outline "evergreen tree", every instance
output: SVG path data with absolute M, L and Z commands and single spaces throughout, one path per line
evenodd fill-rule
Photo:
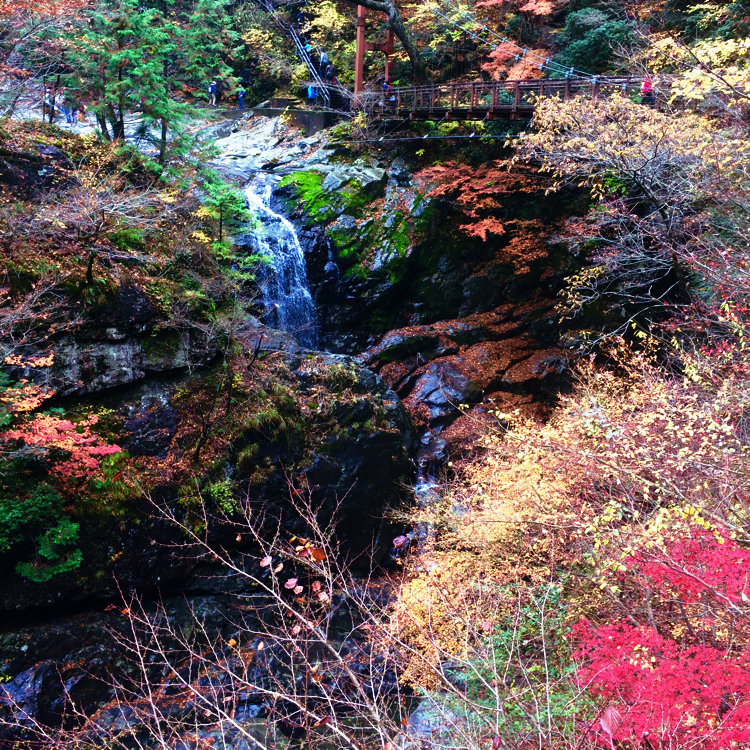
M 86 14 L 86 26 L 79 26 L 68 34 L 68 61 L 74 72 L 71 81 L 79 90 L 79 97 L 90 104 L 104 136 L 109 140 L 125 138 L 125 114 L 140 109 L 145 124 L 160 127 L 159 162 L 165 161 L 168 135 L 193 109 L 181 99 L 183 94 L 205 89 L 205 80 L 220 76 L 229 86 L 236 82 L 226 61 L 238 36 L 228 30 L 229 21 L 223 0 L 199 0 L 189 9 L 180 14 L 170 13 L 155 7 L 144 8 L 138 0 L 102 0 Z

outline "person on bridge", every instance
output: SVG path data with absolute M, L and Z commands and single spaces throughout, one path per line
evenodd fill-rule
M 325 68 L 323 75 L 324 80 L 328 82 L 332 82 L 336 77 L 336 70 L 334 64 L 329 62 Z
M 329 58 L 326 52 L 322 51 L 320 55 L 319 62 L 319 69 L 321 77 L 325 78 L 325 73 L 328 66 L 330 62 Z
M 239 110 L 244 110 L 244 103 L 245 89 L 241 84 L 237 91 L 238 104 Z
M 217 84 L 216 80 L 212 80 L 208 87 L 209 99 L 209 104 L 212 106 L 216 106 L 217 102 Z
M 641 103 L 648 106 L 653 106 L 656 102 L 652 80 L 649 75 L 646 75 L 643 81 L 641 89 Z

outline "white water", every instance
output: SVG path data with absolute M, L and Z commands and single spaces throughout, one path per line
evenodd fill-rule
M 257 219 L 248 231 L 255 251 L 270 258 L 270 266 L 260 272 L 259 279 L 267 312 L 266 322 L 269 326 L 293 334 L 302 345 L 314 348 L 317 342 L 317 330 L 315 309 L 309 288 L 303 251 L 295 227 L 286 217 L 274 211 L 271 207 L 273 184 L 268 178 L 260 176 L 248 185 L 245 192 L 249 207 Z

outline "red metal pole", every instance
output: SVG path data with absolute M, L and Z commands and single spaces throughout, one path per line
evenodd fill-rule
M 394 38 L 394 33 L 392 29 L 388 29 L 385 44 L 385 80 L 390 82 L 391 60 L 390 56 L 393 52 Z
M 354 89 L 355 97 L 363 91 L 364 85 L 364 59 L 366 48 L 365 30 L 367 10 L 364 6 L 358 5 L 357 11 L 356 32 L 355 80 Z

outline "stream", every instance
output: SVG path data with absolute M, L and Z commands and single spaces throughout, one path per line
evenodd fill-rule
M 259 273 L 259 282 L 266 311 L 266 322 L 269 326 L 294 335 L 301 345 L 313 349 L 317 346 L 318 336 L 315 308 L 309 287 L 304 255 L 295 227 L 285 216 L 273 210 L 271 203 L 272 194 L 277 180 L 262 174 L 254 177 L 245 189 L 248 206 L 253 215 L 247 235 L 242 241 L 248 242 L 255 252 L 269 260 Z

